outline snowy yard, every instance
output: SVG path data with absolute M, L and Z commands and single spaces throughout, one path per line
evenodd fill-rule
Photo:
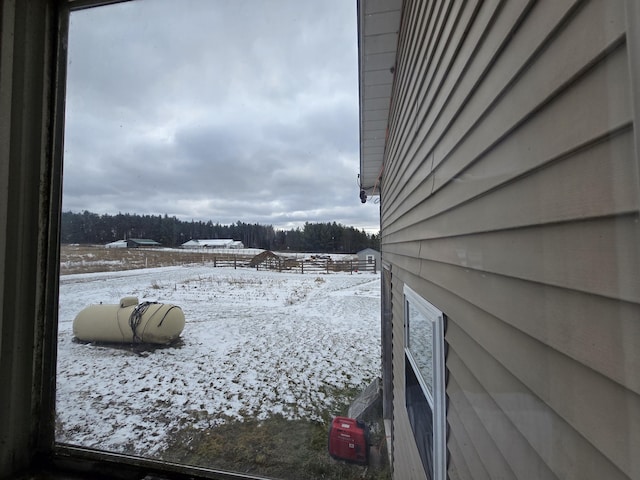
M 60 294 L 57 393 L 57 441 L 106 450 L 161 458 L 170 436 L 185 426 L 204 429 L 232 420 L 265 419 L 277 413 L 291 419 L 321 420 L 347 399 L 340 397 L 343 392 L 364 388 L 380 371 L 380 276 L 372 273 L 306 275 L 192 265 L 126 271 L 67 275 L 60 278 Z M 176 304 L 184 310 L 186 324 L 180 342 L 172 347 L 145 349 L 80 343 L 73 340 L 72 323 L 77 313 L 90 304 L 119 302 L 119 298 L 132 295 L 145 300 Z

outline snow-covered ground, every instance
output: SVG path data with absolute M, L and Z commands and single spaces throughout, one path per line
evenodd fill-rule
M 229 419 L 264 418 L 276 413 L 291 418 L 317 419 L 334 405 L 334 391 L 351 387 L 364 388 L 371 379 L 380 374 L 380 276 L 372 273 L 307 275 L 193 265 L 128 271 L 69 275 L 60 278 L 60 296 L 57 389 L 57 441 L 110 451 L 160 456 L 168 435 L 185 425 L 205 428 Z M 147 350 L 82 343 L 73 340 L 72 322 L 78 312 L 90 304 L 119 302 L 120 297 L 135 295 L 140 301 L 149 300 L 178 305 L 184 310 L 186 324 L 180 342 L 174 346 Z

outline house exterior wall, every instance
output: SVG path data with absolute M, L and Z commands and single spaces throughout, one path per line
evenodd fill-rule
M 638 151 L 639 72 L 638 8 L 633 1 L 474 1 L 444 2 L 405 0 L 403 8 L 381 192 L 382 256 L 392 269 L 393 391 L 393 472 L 396 479 L 425 478 L 405 406 L 403 286 L 407 285 L 446 314 L 447 372 L 448 475 L 450 479 L 517 478 L 607 479 L 640 478 L 640 247 Z

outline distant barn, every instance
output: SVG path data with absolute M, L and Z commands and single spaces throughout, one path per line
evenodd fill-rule
M 128 248 L 150 247 L 154 247 L 161 246 L 161 244 L 153 240 L 149 239 L 127 239 L 126 242 Z

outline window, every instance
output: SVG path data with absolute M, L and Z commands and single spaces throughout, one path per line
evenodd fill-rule
M 446 315 L 405 285 L 404 289 L 405 341 L 405 388 L 407 412 L 424 468 L 430 479 L 439 480 L 446 478 L 446 423 L 445 378 L 444 368 L 445 362 L 444 330 Z
M 270 279 L 268 271 L 230 278 L 206 264 L 203 254 L 201 273 L 191 268 L 162 277 L 86 278 L 76 284 L 64 274 L 59 283 L 56 413 L 56 447 L 61 451 L 90 449 L 105 453 L 269 477 L 308 477 L 316 468 L 344 478 L 342 471 L 352 467 L 331 462 L 324 442 L 304 440 L 327 437 L 326 418 L 346 413 L 342 404 L 353 399 L 352 383 L 358 391 L 379 374 L 378 303 L 372 296 L 370 316 L 362 308 L 352 309 L 358 320 L 372 322 L 360 330 L 373 333 L 365 340 L 337 330 L 351 328 L 343 311 L 327 339 L 327 323 L 317 304 L 311 309 L 317 321 L 301 321 L 300 306 L 309 290 L 328 287 L 332 280 L 312 276 L 294 277 L 304 282 L 288 291 L 284 279 Z M 275 153 L 281 146 L 318 141 L 311 135 L 299 135 L 301 116 L 317 118 L 325 126 L 336 111 L 324 104 L 289 99 L 292 92 L 324 99 L 331 93 L 317 88 L 341 80 L 351 65 L 351 93 L 339 110 L 351 108 L 353 141 L 357 138 L 356 30 L 351 57 L 337 75 L 312 81 L 297 77 L 310 66 L 328 73 L 342 56 L 330 53 L 326 29 L 308 30 L 305 18 L 320 26 L 318 15 L 327 9 L 352 23 L 355 6 L 337 0 L 335 6 L 277 2 L 198 2 L 142 1 L 71 11 L 68 45 L 63 204 L 64 212 L 83 210 L 94 227 L 80 232 L 105 232 L 110 242 L 124 238 L 140 247 L 162 238 L 137 229 L 101 227 L 97 213 L 149 213 L 183 217 L 179 209 L 187 202 L 195 215 L 228 224 L 249 216 L 261 223 L 277 223 L 259 212 L 290 212 L 294 207 L 267 191 L 285 180 L 308 187 L 317 175 L 308 176 L 310 167 L 322 165 L 314 148 L 301 159 Z M 97 348 L 79 343 L 73 327 L 75 316 L 91 303 L 117 304 L 125 296 L 177 305 L 185 312 L 186 326 L 178 346 L 130 352 L 124 347 Z M 306 37 L 291 54 L 280 52 L 271 39 L 274 15 L 288 38 Z M 352 169 L 357 167 L 357 140 L 351 147 L 331 146 L 352 159 Z M 269 76 L 245 73 L 267 64 Z M 328 137 L 321 144 L 329 145 L 337 132 L 315 130 Z M 220 212 L 230 203 L 234 217 L 225 219 Z M 345 362 L 330 349 L 354 354 Z M 72 230 L 63 213 L 62 236 Z M 132 200 L 134 206 L 113 207 Z M 295 205 L 301 211 L 307 207 L 299 200 Z M 335 309 L 336 300 L 325 305 Z

